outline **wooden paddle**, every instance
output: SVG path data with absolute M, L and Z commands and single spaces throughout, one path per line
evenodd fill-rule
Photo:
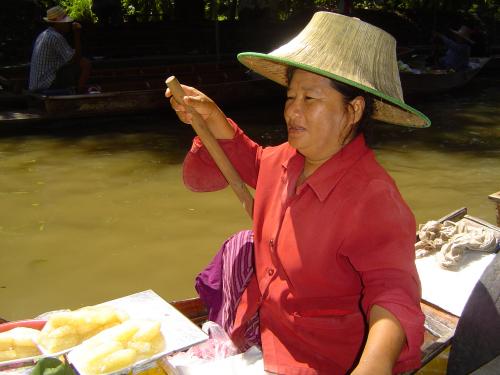
M 193 108 L 185 104 L 183 100 L 185 93 L 175 76 L 170 76 L 166 81 L 167 86 L 169 87 L 176 101 L 185 107 L 188 112 L 192 115 L 192 126 L 195 131 L 214 160 L 220 170 L 239 199 L 249 216 L 253 218 L 253 198 L 247 187 L 244 183 L 217 141 L 209 129 L 201 115 Z

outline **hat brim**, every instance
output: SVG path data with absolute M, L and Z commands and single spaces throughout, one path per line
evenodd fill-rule
M 463 40 L 471 44 L 475 44 L 475 42 L 471 39 L 463 35 L 458 31 L 451 29 L 449 30 L 455 34 L 455 35 L 459 37 Z
M 48 23 L 69 23 L 74 21 L 73 19 L 68 16 L 65 16 L 63 19 L 59 20 L 50 20 L 46 17 L 43 17 L 44 21 L 46 21 Z
M 288 59 L 267 54 L 252 52 L 244 52 L 237 55 L 238 60 L 245 66 L 259 74 L 283 86 L 287 87 L 287 71 L 288 67 L 293 67 L 327 77 L 332 79 L 360 89 L 373 95 L 375 99 L 374 111 L 372 118 L 381 121 L 393 124 L 411 127 L 423 128 L 431 126 L 431 120 L 422 113 L 398 99 L 383 93 L 375 89 L 324 70 Z

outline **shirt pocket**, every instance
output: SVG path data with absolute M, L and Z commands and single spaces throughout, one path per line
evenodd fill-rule
M 292 314 L 294 328 L 299 336 L 301 336 L 304 341 L 309 343 L 319 351 L 326 349 L 321 347 L 327 347 L 345 350 L 356 353 L 359 349 L 366 335 L 366 325 L 364 317 L 361 311 L 357 311 L 341 314 L 331 314 L 329 315 L 324 313 L 314 316 L 311 315 L 305 316 L 297 312 Z
M 304 313 L 294 312 L 292 315 L 294 323 L 297 325 L 305 328 L 316 329 L 335 330 L 340 331 L 348 329 L 353 329 L 359 327 L 363 330 L 365 325 L 364 316 L 360 311 L 355 312 L 351 312 L 339 310 L 325 310 L 321 311 Z

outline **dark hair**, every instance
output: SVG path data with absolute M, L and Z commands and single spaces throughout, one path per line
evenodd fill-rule
M 359 96 L 364 98 L 365 105 L 363 113 L 360 119 L 343 141 L 350 138 L 351 135 L 356 136 L 357 134 L 362 133 L 368 138 L 369 134 L 371 118 L 372 114 L 373 114 L 374 104 L 373 96 L 367 92 L 355 87 L 330 78 L 331 86 L 341 94 L 343 98 L 346 107 L 351 105 L 352 100 Z M 288 85 L 294 73 L 294 71 L 298 68 L 288 67 L 287 72 Z
M 359 96 L 364 98 L 365 106 L 361 117 L 355 126 L 354 125 L 343 141 L 343 143 L 352 136 L 354 137 L 362 132 L 365 136 L 365 138 L 369 138 L 368 130 L 371 130 L 370 124 L 374 106 L 373 96 L 367 92 L 353 86 L 348 85 L 338 81 L 331 79 L 330 80 L 332 87 L 342 94 L 346 107 L 351 105 L 352 100 Z

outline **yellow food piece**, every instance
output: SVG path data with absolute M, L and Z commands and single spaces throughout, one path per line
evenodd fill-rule
M 133 340 L 138 341 L 150 341 L 155 337 L 157 336 L 159 331 L 160 331 L 161 326 L 159 322 L 155 321 L 145 321 L 137 328 L 139 328 L 133 337 Z
M 81 341 L 78 336 L 74 335 L 68 335 L 64 336 L 52 337 L 49 336 L 39 340 L 40 345 L 49 353 L 56 353 L 72 347 L 78 345 Z
M 40 331 L 31 328 L 23 327 L 17 327 L 8 331 L 0 333 L 0 361 L 5 361 L 36 356 L 41 354 L 36 344 L 36 341 L 40 334 Z
M 4 333 L 9 333 L 12 338 L 14 346 L 20 347 L 18 346 L 36 347 L 35 339 L 40 335 L 40 331 L 32 328 L 22 327 L 17 327 Z
M 5 351 L 0 351 L 0 362 L 5 361 L 7 361 L 17 359 L 17 355 L 15 350 L 3 350 Z
M 128 342 L 139 329 L 138 325 L 133 320 L 129 320 L 117 326 L 112 329 L 106 331 L 106 333 L 102 336 L 106 336 L 110 339 L 122 342 Z
M 13 345 L 13 341 L 12 336 L 4 334 L 7 332 L 2 332 L 4 333 L 0 333 L 0 352 L 3 351 L 9 350 Z
M 75 355 L 74 362 L 77 364 L 78 368 L 82 367 L 88 375 L 95 375 L 107 373 L 131 366 L 138 361 L 149 358 L 154 355 L 162 351 L 165 347 L 165 341 L 161 329 L 161 323 L 153 321 L 131 319 L 119 325 L 113 327 L 101 332 L 85 342 L 77 349 L 72 353 Z
M 111 354 L 124 348 L 123 344 L 119 342 L 113 341 L 98 343 L 94 348 L 88 348 L 88 352 L 85 355 L 85 359 L 87 363 L 87 368 L 92 369 L 96 369 L 100 367 L 104 359 Z
M 70 324 L 73 315 L 70 311 L 60 311 L 62 312 L 53 313 L 55 314 L 51 315 L 49 320 L 46 325 L 52 326 L 54 327 L 58 327 Z
M 64 337 L 69 336 L 76 336 L 77 331 L 76 328 L 69 325 L 64 325 L 47 331 L 47 337 L 51 338 L 55 338 L 55 339 Z
M 98 306 L 88 306 L 77 310 L 71 311 L 57 312 L 50 316 L 48 322 L 42 330 L 38 342 L 45 352 L 50 353 L 60 352 L 80 344 L 85 340 L 108 328 L 120 324 L 128 318 L 126 314 L 110 306 L 100 305 Z
M 100 366 L 95 373 L 106 373 L 110 372 L 115 371 L 128 366 L 134 363 L 137 359 L 137 354 L 135 350 L 127 348 L 118 350 L 110 354 L 102 360 Z
M 165 347 L 165 341 L 163 335 L 159 335 L 152 339 L 151 344 L 152 345 L 151 350 L 152 352 L 157 353 L 163 351 Z
M 40 355 L 41 353 L 37 347 L 28 347 L 20 346 L 22 347 L 17 347 L 15 350 L 17 358 L 24 358 L 36 356 Z
M 138 353 L 142 355 L 146 355 L 149 353 L 153 352 L 152 348 L 152 344 L 148 342 L 138 341 L 132 341 L 128 343 L 128 347 L 134 350 Z

